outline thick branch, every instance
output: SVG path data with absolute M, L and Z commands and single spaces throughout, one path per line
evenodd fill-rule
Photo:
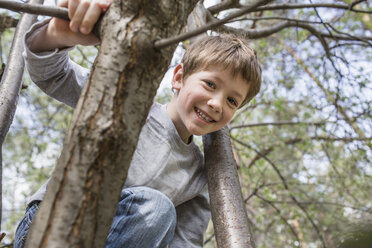
M 36 16 L 23 15 L 17 26 L 13 40 L 7 66 L 6 66 L 0 85 L 0 153 L 2 152 L 2 145 L 6 135 L 13 120 L 16 108 L 18 98 L 21 87 L 24 69 L 24 63 L 22 55 L 23 51 L 23 46 L 22 39 L 24 34 L 36 20 Z M 31 0 L 35 3 L 42 3 L 44 0 Z M 0 227 L 1 225 L 1 202 L 0 200 Z M 0 154 L 0 166 L 2 167 L 2 155 Z M 0 185 L 2 184 L 2 174 L 0 174 Z M 3 189 L 0 187 L 0 192 Z
M 68 12 L 66 8 L 63 8 L 51 6 L 45 6 L 41 4 L 33 4 L 31 3 L 27 4 L 10 0 L 0 0 L 0 8 L 3 8 L 17 12 L 21 12 L 38 15 L 42 15 L 56 17 L 64 19 L 69 20 L 68 16 Z
M 230 139 L 227 130 L 227 126 L 221 130 L 203 136 L 204 151 L 205 157 L 205 164 L 207 176 L 209 193 L 211 205 L 211 211 L 218 247 L 239 248 L 251 248 L 255 247 L 252 237 L 248 220 L 247 214 L 245 209 L 235 161 L 233 155 Z

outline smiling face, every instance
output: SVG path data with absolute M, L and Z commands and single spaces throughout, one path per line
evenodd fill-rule
M 239 75 L 234 77 L 230 70 L 212 66 L 204 70 L 196 72 L 185 78 L 182 77 L 182 64 L 179 64 L 175 69 L 172 81 L 172 87 L 177 91 L 172 100 L 167 106 L 167 110 L 182 140 L 187 144 L 191 135 L 202 135 L 219 130 L 225 126 L 231 119 L 238 108 L 244 101 L 249 89 L 248 83 Z

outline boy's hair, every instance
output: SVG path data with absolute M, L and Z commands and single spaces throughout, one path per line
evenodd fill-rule
M 250 86 L 249 91 L 246 97 L 240 107 L 241 107 L 247 103 L 259 92 L 261 84 L 261 67 L 257 59 L 256 53 L 249 45 L 246 39 L 233 34 L 224 34 L 217 36 L 207 36 L 200 39 L 195 42 L 187 49 L 181 62 L 183 65 L 183 78 L 185 78 L 193 73 L 206 69 L 210 66 L 222 66 L 231 69 L 234 77 L 241 75 L 243 79 L 247 81 Z

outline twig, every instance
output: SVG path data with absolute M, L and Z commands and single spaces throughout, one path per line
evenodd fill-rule
M 205 240 L 203 243 L 204 245 L 208 243 L 213 239 L 215 235 L 214 236 L 214 232 L 206 239 Z
M 363 130 L 358 126 L 356 122 L 353 122 L 351 118 L 349 116 L 344 108 L 338 104 L 335 97 L 329 92 L 315 75 L 310 70 L 305 63 L 295 52 L 291 47 L 286 44 L 282 43 L 285 48 L 291 55 L 303 68 L 309 76 L 313 79 L 316 84 L 322 91 L 326 97 L 328 101 L 332 103 L 336 108 L 337 110 L 348 124 L 352 127 L 356 134 L 358 134 L 360 138 L 366 138 L 366 137 Z M 366 142 L 366 144 L 372 151 L 372 143 L 370 142 Z
M 302 201 L 298 203 L 302 205 L 330 205 L 342 208 L 348 208 L 362 212 L 372 214 L 372 210 L 368 208 L 366 209 L 364 209 L 353 206 L 346 205 L 341 203 L 333 202 L 312 201 Z M 276 201 L 270 200 L 266 200 L 273 203 L 282 204 L 296 204 L 295 202 L 287 201 L 282 201 L 278 200 Z
M 321 241 L 324 248 L 326 247 L 325 242 L 325 241 L 322 234 L 321 233 L 319 228 L 305 208 L 301 205 L 297 199 L 292 193 L 290 190 L 285 178 L 284 177 L 281 173 L 277 166 L 266 156 L 256 149 L 249 145 L 244 143 L 239 140 L 232 138 L 234 140 L 238 143 L 254 151 L 269 163 L 277 174 L 282 182 L 282 183 L 284 187 L 288 192 L 290 197 L 303 212 L 312 225 Z
M 262 126 L 273 126 L 292 125 L 313 125 L 317 126 L 326 124 L 328 122 L 300 122 L 284 121 L 280 121 L 278 122 L 270 122 L 256 123 L 248 124 L 233 126 L 230 129 L 230 131 L 234 129 L 242 128 L 246 128 Z
M 317 7 L 332 8 L 348 10 L 356 12 L 363 13 L 372 14 L 372 11 L 350 8 L 351 5 L 342 4 L 322 3 L 318 3 L 314 4 L 276 4 L 263 6 L 256 9 L 255 11 L 275 10 L 291 9 L 295 9 L 312 8 Z
M 328 26 L 335 32 L 343 35 L 346 37 L 350 37 L 350 39 L 359 41 L 367 43 L 370 46 L 372 46 L 372 42 L 371 44 L 368 39 L 365 39 L 369 37 L 360 37 L 352 35 L 346 32 L 341 32 L 343 31 L 338 30 L 330 24 L 328 23 L 324 23 Z M 332 39 L 334 35 L 335 34 L 332 34 Z
M 289 223 L 287 219 L 283 216 L 280 210 L 280 209 L 277 208 L 274 203 L 271 202 L 266 200 L 266 199 L 257 194 L 255 194 L 255 196 L 268 204 L 278 213 L 280 217 L 283 221 L 289 228 L 296 239 L 300 244 L 300 240 L 299 237 L 297 233 L 294 229 Z
M 271 16 L 273 17 L 247 17 L 236 19 L 235 19 L 228 23 L 244 21 L 258 21 L 275 20 L 282 20 L 289 21 L 306 23 L 311 24 L 322 24 L 321 22 L 315 21 L 303 20 L 290 18 L 275 16 Z

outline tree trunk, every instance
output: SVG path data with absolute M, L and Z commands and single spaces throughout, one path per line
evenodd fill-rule
M 212 218 L 214 226 L 216 240 L 219 248 L 254 248 L 255 246 L 252 236 L 243 199 L 237 171 L 227 127 L 220 130 L 203 136 L 203 140 L 205 157 L 209 192 Z
M 6 67 L 3 73 L 0 85 L 0 168 L 0 226 L 1 228 L 2 206 L 2 144 L 13 120 L 16 109 L 16 106 L 22 83 L 24 68 L 24 61 L 22 56 L 23 50 L 23 45 L 22 38 L 24 34 L 36 20 L 36 16 L 27 14 L 23 14 L 16 29 Z M 0 19 L 5 22 L 0 27 L 5 28 L 14 25 L 14 19 L 4 17 Z M 30 3 L 38 3 L 42 4 L 44 0 L 31 0 Z
M 34 220 L 25 247 L 103 247 L 112 221 L 140 131 L 150 108 L 159 83 L 169 64 L 174 47 L 161 50 L 154 49 L 154 41 L 180 33 L 186 22 L 187 18 L 197 1 L 179 1 L 122 0 L 114 1 L 102 21 L 101 30 L 102 44 L 89 80 L 83 91 L 74 114 L 73 120 L 60 157 L 48 187 L 47 193 L 39 211 Z

